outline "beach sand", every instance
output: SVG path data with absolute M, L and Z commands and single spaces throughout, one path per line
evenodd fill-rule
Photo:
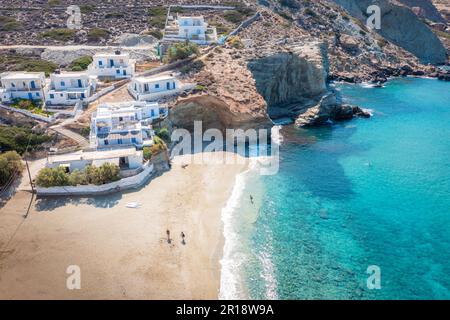
M 20 190 L 0 211 L 0 299 L 217 299 L 220 281 L 220 262 L 223 246 L 223 227 L 221 219 L 221 211 L 231 194 L 237 174 L 245 170 L 247 164 L 190 164 L 185 168 L 181 165 L 189 162 L 188 155 L 174 158 L 172 169 L 152 179 L 146 186 L 135 192 L 91 198 L 63 198 L 41 199 L 34 201 L 29 216 L 24 220 L 23 215 L 30 201 L 31 194 Z M 70 275 L 65 271 L 72 265 L 79 266 L 81 271 L 81 290 L 68 290 L 65 283 Z M 140 208 L 126 208 L 126 203 L 139 202 Z M 186 245 L 181 243 L 181 231 L 186 234 Z M 168 244 L 166 232 L 169 228 L 172 242 Z

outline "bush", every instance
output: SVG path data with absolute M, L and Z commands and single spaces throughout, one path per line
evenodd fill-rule
M 36 178 L 36 183 L 38 186 L 47 188 L 48 187 L 61 186 L 65 186 L 69 185 L 69 176 L 66 172 L 66 169 L 62 167 L 56 168 L 45 168 L 40 170 Z
M 163 29 L 165 26 L 167 9 L 162 6 L 158 6 L 160 7 L 154 7 L 149 9 L 148 11 L 149 17 L 148 21 L 149 25 L 155 28 L 159 29 Z
M 45 134 L 39 134 L 33 133 L 31 129 L 26 127 L 22 127 L 6 126 L 0 125 L 0 149 L 5 151 L 14 150 L 20 154 L 24 153 L 28 144 L 28 140 L 30 143 L 28 151 L 33 151 L 40 147 L 41 144 L 51 140 L 51 137 Z
M 0 16 L 0 31 L 13 31 L 21 29 L 22 26 L 21 25 L 14 17 L 4 16 Z
M 60 29 L 54 29 L 41 33 L 40 37 L 44 38 L 48 38 L 59 41 L 66 41 L 73 40 L 75 36 L 76 32 L 76 30 L 63 28 L 58 28 Z
M 98 28 L 93 28 L 89 30 L 87 35 L 88 41 L 90 41 L 94 42 L 99 41 L 102 39 L 107 39 L 109 36 L 109 31 L 104 29 Z
M 199 60 L 196 60 L 186 65 L 179 69 L 182 74 L 192 73 L 190 72 L 196 73 L 200 71 L 205 65 L 203 61 Z
M 91 64 L 93 60 L 91 56 L 83 56 L 74 60 L 70 63 L 69 68 L 72 71 L 82 71 L 87 69 L 89 65 L 90 64 Z
M 152 156 L 152 151 L 151 153 L 150 147 L 144 147 L 143 150 L 143 155 L 144 159 L 148 161 L 149 160 L 150 160 Z
M 74 170 L 72 173 L 68 173 L 64 167 L 50 168 L 45 168 L 40 171 L 36 179 L 36 184 L 41 187 L 68 186 L 84 185 L 91 184 L 100 185 L 120 180 L 120 169 L 116 164 L 105 163 L 98 167 L 89 165 L 83 170 Z
M 166 142 L 170 142 L 171 138 L 170 137 L 169 130 L 166 128 L 162 128 L 160 129 L 156 129 L 155 132 L 158 137 L 162 139 Z
M 23 166 L 20 155 L 15 151 L 8 151 L 0 154 L 0 186 L 6 184 L 11 177 L 16 171 L 20 172 L 23 170 Z
M 224 14 L 224 18 L 229 22 L 237 24 L 241 22 L 245 19 L 244 15 L 239 12 L 240 11 L 234 10 L 226 10 Z
M 85 5 L 80 5 L 80 9 L 81 13 L 86 14 L 94 12 L 96 8 L 95 5 L 91 5 L 87 4 Z
M 228 44 L 232 47 L 238 49 L 240 49 L 244 47 L 244 45 L 241 40 L 238 36 L 231 36 L 227 41 Z
M 179 60 L 185 59 L 189 57 L 194 54 L 197 55 L 199 54 L 199 50 L 197 44 L 193 43 L 186 41 L 187 42 L 173 44 L 168 50 L 168 58 L 169 62 L 173 62 Z

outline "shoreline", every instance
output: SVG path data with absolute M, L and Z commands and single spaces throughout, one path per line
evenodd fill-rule
M 35 202 L 28 218 L 24 220 L 22 216 L 23 209 L 29 202 L 29 194 L 20 190 L 0 211 L 0 245 L 2 249 L 0 257 L 0 298 L 5 299 L 218 299 L 221 279 L 221 262 L 225 243 L 222 211 L 231 196 L 238 175 L 246 171 L 248 161 L 244 158 L 241 164 L 196 164 L 186 160 L 187 155 L 174 158 L 172 170 L 161 173 L 138 191 L 91 198 L 65 198 L 39 199 Z M 69 265 L 79 265 L 81 272 L 81 290 L 68 290 L 66 286 L 67 277 L 66 270 Z M 141 205 L 136 209 L 126 208 L 126 203 L 137 202 Z M 186 234 L 186 245 L 181 244 L 180 231 Z M 167 243 L 166 229 L 170 229 L 171 244 Z M 191 163 L 186 167 L 182 168 L 184 163 Z

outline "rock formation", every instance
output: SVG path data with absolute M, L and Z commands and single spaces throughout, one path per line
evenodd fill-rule
M 381 28 L 379 32 L 382 36 L 417 56 L 423 63 L 442 64 L 447 61 L 447 55 L 446 50 L 438 38 L 408 7 L 396 5 L 387 0 L 380 0 L 376 3 L 381 7 Z M 332 0 L 344 8 L 353 16 L 365 23 L 367 17 L 366 10 L 374 2 L 370 0 Z

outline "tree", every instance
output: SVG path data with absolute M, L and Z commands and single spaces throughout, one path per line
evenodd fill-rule
M 199 54 L 199 50 L 197 45 L 194 43 L 187 41 L 183 43 L 177 43 L 171 46 L 168 50 L 168 56 L 169 62 L 173 62 L 179 60 L 185 59 L 189 57 L 194 54 L 197 55 Z
M 23 169 L 23 164 L 20 155 L 15 151 L 10 151 L 0 154 L 0 185 L 3 185 L 7 183 L 11 177 L 15 172 L 21 172 Z
M 37 176 L 36 180 L 36 184 L 41 187 L 65 186 L 69 185 L 69 176 L 67 173 L 65 168 L 61 167 L 55 168 L 45 168 L 40 171 Z

